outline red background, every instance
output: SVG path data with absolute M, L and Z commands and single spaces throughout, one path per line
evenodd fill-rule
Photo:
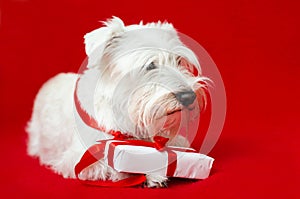
M 108 1 L 63 0 L 57 1 L 41 0 L 1 0 L 0 5 L 1 19 L 0 30 L 0 76 L 1 134 L 0 195 L 12 198 L 16 197 L 57 198 L 69 197 L 104 198 L 130 197 L 193 198 L 300 198 L 299 189 L 300 182 L 299 137 L 299 88 L 300 62 L 299 58 L 300 32 L 299 2 L 291 0 L 278 1 L 268 0 L 187 1 L 171 1 L 153 0 L 144 2 Z M 218 66 L 224 80 L 227 93 L 228 107 L 226 122 L 222 135 L 210 155 L 216 159 L 211 177 L 203 181 L 172 180 L 168 189 L 116 188 L 99 188 L 82 186 L 77 180 L 67 180 L 40 166 L 37 160 L 31 158 L 26 155 L 26 134 L 24 130 L 26 122 L 30 117 L 34 97 L 42 83 L 57 73 L 64 71 L 76 71 L 85 57 L 83 39 L 85 33 L 99 27 L 99 20 L 104 20 L 113 15 L 121 17 L 126 24 L 137 23 L 142 19 L 146 22 L 168 19 L 177 29 L 198 41 L 210 54 Z

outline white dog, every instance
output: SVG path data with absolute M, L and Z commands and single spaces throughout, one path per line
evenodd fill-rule
M 115 17 L 103 23 L 106 25 L 85 35 L 86 52 L 88 56 L 88 63 L 87 68 L 82 74 L 68 73 L 61 73 L 46 82 L 40 90 L 35 100 L 32 116 L 27 128 L 29 136 L 28 153 L 32 156 L 39 157 L 41 164 L 49 166 L 56 172 L 66 178 L 75 178 L 74 167 L 88 147 L 100 139 L 111 138 L 111 130 L 120 131 L 137 139 L 152 140 L 154 135 L 159 135 L 170 138 L 168 145 L 189 146 L 189 142 L 182 136 L 177 133 L 183 117 L 192 113 L 199 114 L 199 108 L 203 107 L 205 97 L 202 91 L 205 87 L 206 78 L 201 75 L 200 65 L 194 53 L 181 42 L 176 31 L 170 23 L 154 23 L 125 26 L 119 18 Z M 80 173 L 80 178 L 92 180 L 108 180 L 117 181 L 124 178 L 129 174 L 119 173 L 100 160 Z M 103 127 L 103 132 L 83 123 L 74 106 L 74 92 L 79 103 L 84 112 L 96 121 L 97 125 Z M 149 172 L 146 185 L 150 187 L 159 187 L 164 186 L 168 177 L 153 175 Z

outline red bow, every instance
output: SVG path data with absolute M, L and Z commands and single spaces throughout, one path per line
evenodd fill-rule
M 133 136 L 123 134 L 119 131 L 115 131 L 111 130 L 110 133 L 115 137 L 112 139 L 117 140 L 125 140 L 131 138 L 133 138 Z
M 154 139 L 153 147 L 157 149 L 158 150 L 160 150 L 164 148 L 166 144 L 169 140 L 169 138 L 167 138 L 160 136 L 154 136 L 153 141 Z M 130 138 L 133 138 L 133 136 L 123 134 L 119 131 L 113 131 L 110 133 L 114 136 L 113 140 L 126 140 Z
M 167 138 L 160 136 L 154 136 L 154 143 L 155 143 L 154 147 L 158 150 L 160 150 L 164 148 L 166 144 L 169 140 L 169 138 Z

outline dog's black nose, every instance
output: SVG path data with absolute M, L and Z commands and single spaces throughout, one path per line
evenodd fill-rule
M 175 93 L 176 98 L 182 105 L 187 106 L 193 103 L 196 97 L 196 94 L 192 91 L 185 91 L 181 92 Z

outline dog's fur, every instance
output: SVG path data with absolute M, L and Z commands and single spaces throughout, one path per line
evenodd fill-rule
M 97 29 L 85 35 L 86 52 L 88 56 L 88 68 L 80 77 L 78 84 L 78 97 L 81 105 L 86 112 L 97 120 L 98 124 L 108 130 L 112 129 L 128 133 L 136 139 L 150 140 L 157 134 L 171 138 L 167 145 L 188 146 L 188 141 L 177 133 L 184 112 L 198 114 L 199 110 L 197 104 L 200 100 L 198 94 L 198 100 L 188 106 L 182 106 L 175 93 L 192 90 L 203 96 L 201 92 L 205 85 L 206 78 L 201 76 L 200 66 L 194 53 L 179 40 L 176 30 L 168 23 L 154 23 L 125 26 L 119 18 L 115 17 L 103 23 L 105 27 Z M 75 178 L 74 167 L 88 147 L 100 138 L 91 136 L 96 130 L 86 126 L 84 130 L 78 128 L 78 116 L 74 107 L 74 93 L 75 85 L 79 75 L 74 73 L 61 73 L 46 82 L 40 90 L 35 100 L 32 118 L 28 124 L 27 131 L 29 135 L 28 152 L 31 156 L 39 157 L 41 164 L 50 166 L 53 170 L 67 178 Z M 129 175 L 117 172 L 102 161 L 98 161 L 83 171 L 80 175 L 80 179 L 98 180 L 98 179 L 118 181 Z M 149 173 L 147 177 L 147 186 L 164 186 L 167 179 L 165 176 L 159 176 Z M 112 137 L 102 132 L 102 139 Z M 192 67 L 199 72 L 197 76 L 193 75 Z M 89 142 L 84 139 L 90 137 Z

